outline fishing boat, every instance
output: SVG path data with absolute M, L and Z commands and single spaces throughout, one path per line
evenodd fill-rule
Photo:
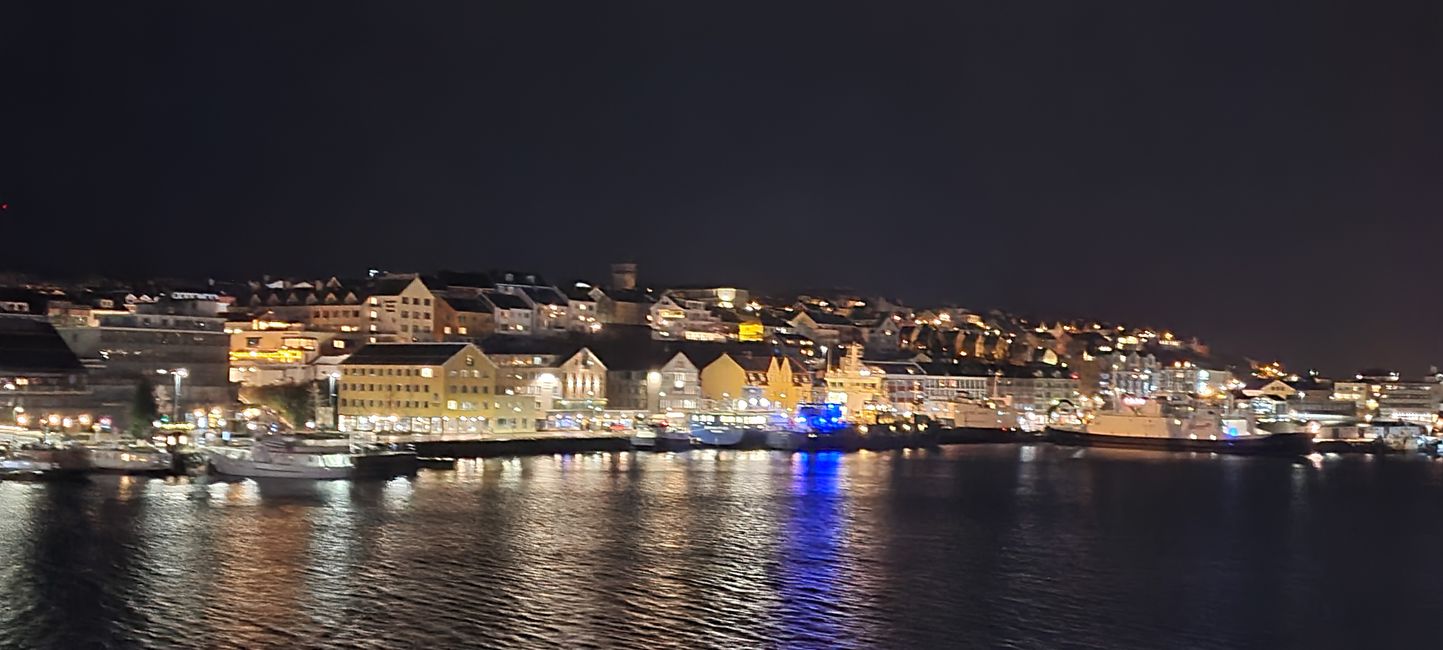
M 1092 413 L 1073 424 L 1055 424 L 1047 429 L 1049 441 L 1062 445 L 1112 447 L 1174 451 L 1195 451 L 1232 454 L 1293 456 L 1310 454 L 1312 450 L 1312 434 L 1292 427 L 1270 431 L 1258 426 L 1250 414 L 1230 415 L 1217 408 L 1201 405 L 1172 405 L 1170 410 L 1156 400 L 1129 399 L 1123 401 L 1120 409 Z

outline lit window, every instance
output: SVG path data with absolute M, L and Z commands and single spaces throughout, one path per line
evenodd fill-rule
M 433 368 L 425 367 L 420 369 L 420 376 L 425 378 L 429 378 L 433 377 Z
M 462 335 L 466 335 L 468 332 L 468 328 L 464 326 L 459 326 L 457 329 L 458 333 Z
M 457 400 L 447 400 L 447 410 L 457 410 Z

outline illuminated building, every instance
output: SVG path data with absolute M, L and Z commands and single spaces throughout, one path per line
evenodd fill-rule
M 385 334 L 396 334 L 403 341 L 423 342 L 435 339 L 435 297 L 424 281 L 417 275 L 383 277 L 372 282 L 363 309 L 366 319 L 365 333 L 368 337 Z
M 909 361 L 865 361 L 866 365 L 882 374 L 882 388 L 887 402 L 899 411 L 929 414 L 950 411 L 950 404 L 983 400 L 989 396 L 990 376 L 971 364 L 935 363 L 922 364 Z
M 367 345 L 341 363 L 338 391 L 339 422 L 340 430 L 423 434 L 478 433 L 534 430 L 537 424 L 534 399 L 507 393 L 499 387 L 497 365 L 472 343 L 382 343 Z
M 505 393 L 532 398 L 537 411 L 600 409 L 607 407 L 606 390 L 607 368 L 591 350 L 584 348 L 571 348 L 559 353 L 529 352 L 510 353 L 494 352 L 490 356 L 499 368 L 497 385 Z
M 217 303 L 211 296 L 182 294 L 180 298 L 167 296 L 153 302 L 135 305 L 136 313 L 116 312 L 96 314 L 96 326 L 56 328 L 67 344 L 90 370 L 90 385 L 97 408 L 123 418 L 133 400 L 136 383 L 143 377 L 153 382 L 157 373 L 167 373 L 175 369 L 185 369 L 186 376 L 179 406 L 162 404 L 161 413 L 207 411 L 213 406 L 230 407 L 236 402 L 237 387 L 230 382 L 230 335 L 225 332 L 225 319 L 216 315 Z M 158 384 L 156 394 L 162 403 L 174 399 L 174 391 Z
M 875 418 L 868 415 L 884 407 L 886 402 L 882 387 L 883 375 L 862 361 L 860 345 L 851 345 L 836 367 L 827 369 L 824 376 L 827 394 L 826 402 L 843 405 L 846 416 L 856 421 L 867 421 Z
M 530 300 L 523 294 L 519 295 L 501 292 L 490 291 L 485 294 L 487 300 L 493 305 L 495 328 L 497 334 L 510 335 L 531 335 L 535 330 L 535 309 Z
M 483 295 L 436 295 L 435 308 L 435 331 L 432 336 L 441 341 L 478 341 L 496 331 L 495 308 Z
M 1396 371 L 1376 370 L 1365 370 L 1356 375 L 1356 380 L 1368 386 L 1363 405 L 1369 417 L 1379 420 L 1412 422 L 1431 427 L 1437 419 L 1439 403 L 1439 382 L 1431 378 L 1423 380 L 1404 380 Z
M 702 397 L 711 406 L 717 408 L 730 408 L 739 402 L 766 400 L 768 404 L 785 411 L 790 411 L 810 396 L 807 389 L 811 382 L 811 374 L 794 360 L 780 355 L 722 352 L 700 370 L 699 377 Z
M 1077 378 L 1068 369 L 1040 364 L 1022 366 L 1000 366 L 994 376 L 994 395 L 1017 410 L 1044 413 L 1064 400 L 1076 404 L 1080 396 Z
M 93 404 L 85 367 L 51 325 L 42 318 L 0 315 L 0 423 L 30 427 L 49 414 L 68 416 L 77 422 L 80 414 L 92 413 Z
M 841 315 L 810 309 L 799 309 L 790 321 L 795 330 L 820 344 L 832 347 L 846 343 L 859 343 L 865 339 L 865 332 L 850 319 Z
M 366 343 L 361 333 L 345 334 L 334 332 L 302 330 L 299 325 L 258 321 L 253 321 L 251 329 L 230 328 L 229 380 L 246 386 L 259 386 L 302 383 L 325 380 L 324 370 L 319 370 L 315 362 L 323 356 L 348 354 Z
M 601 329 L 598 310 L 598 303 L 593 293 L 594 286 L 583 282 L 576 282 L 568 286 L 562 287 L 561 291 L 565 295 L 568 304 L 570 328 L 574 331 L 581 332 L 595 332 Z

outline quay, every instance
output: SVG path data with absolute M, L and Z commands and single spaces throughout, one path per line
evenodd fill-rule
M 420 458 L 486 458 L 508 456 L 570 454 L 600 452 L 629 451 L 633 449 L 629 433 L 591 432 L 522 432 L 514 434 L 488 435 L 456 435 L 443 437 L 425 436 L 378 436 L 378 442 L 409 445 Z

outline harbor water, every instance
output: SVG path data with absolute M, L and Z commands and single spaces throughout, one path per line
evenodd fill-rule
M 7 648 L 454 648 L 1407 648 L 1436 647 L 1443 604 L 1443 462 L 1411 457 L 1256 458 L 1040 446 L 990 445 L 858 454 L 702 451 L 677 454 L 617 453 L 460 461 L 455 471 L 423 470 L 417 477 L 371 482 L 99 477 L 88 483 L 0 483 L 0 647 Z

